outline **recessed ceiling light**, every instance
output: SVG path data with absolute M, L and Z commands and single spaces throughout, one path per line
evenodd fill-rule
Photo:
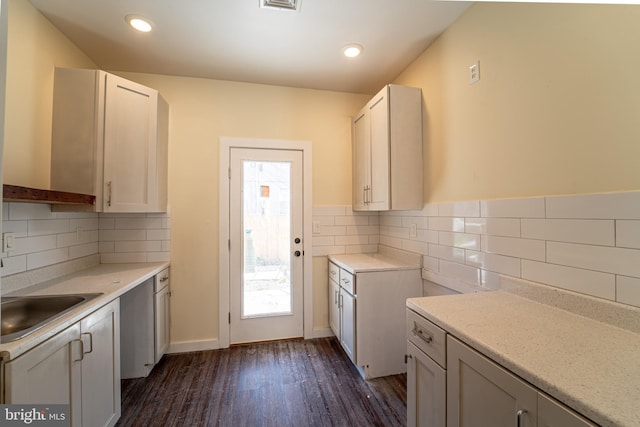
M 354 44 L 349 44 L 344 47 L 343 49 L 343 53 L 346 57 L 353 58 L 358 56 L 362 53 L 364 49 L 362 45 L 353 43 Z
M 152 30 L 152 26 L 149 20 L 140 16 L 134 15 L 127 15 L 124 20 L 131 26 L 138 31 L 143 32 L 149 32 Z

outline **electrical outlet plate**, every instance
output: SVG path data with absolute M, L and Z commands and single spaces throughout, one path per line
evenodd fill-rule
M 475 61 L 477 62 L 469 66 L 469 83 L 470 85 L 476 83 L 480 80 L 480 74 L 479 61 Z
M 410 227 L 410 237 L 412 238 L 416 238 L 417 236 L 417 224 L 411 224 Z
M 14 233 L 3 233 L 2 236 L 2 252 L 5 253 L 15 249 Z

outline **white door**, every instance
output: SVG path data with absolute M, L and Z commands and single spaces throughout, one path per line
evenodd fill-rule
M 302 233 L 303 191 L 302 151 L 290 150 L 232 148 L 230 156 L 230 303 L 230 344 L 299 337 L 303 337 L 303 254 Z

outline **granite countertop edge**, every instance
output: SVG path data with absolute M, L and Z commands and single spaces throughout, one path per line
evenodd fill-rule
M 633 402 L 633 396 L 640 396 L 640 368 L 636 367 L 640 346 L 640 334 L 504 291 L 498 290 L 480 293 L 414 298 L 407 299 L 407 307 L 421 315 L 477 351 L 549 395 L 602 426 L 627 426 L 640 425 L 640 413 Z M 598 368 L 609 373 L 598 376 L 593 372 Z M 587 349 L 584 345 L 594 345 Z

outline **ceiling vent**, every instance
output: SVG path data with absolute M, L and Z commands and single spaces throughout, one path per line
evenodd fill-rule
M 300 6 L 303 0 L 260 0 L 260 8 L 268 8 L 282 10 L 299 11 Z

